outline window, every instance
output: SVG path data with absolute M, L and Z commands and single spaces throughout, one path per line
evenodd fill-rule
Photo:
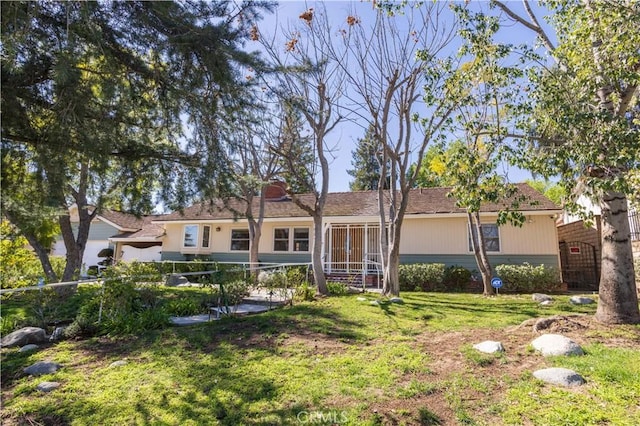
M 197 247 L 198 235 L 198 225 L 185 225 L 184 230 L 183 247 L 188 248 L 193 248 Z
M 204 225 L 203 228 L 202 240 L 201 247 L 204 248 L 209 248 L 210 242 L 210 233 L 211 227 L 208 225 Z
M 491 252 L 500 252 L 500 240 L 498 226 L 495 224 L 482 224 L 482 231 L 484 239 L 484 243 L 486 251 Z M 469 233 L 469 251 L 473 251 L 472 241 L 471 238 L 471 233 Z M 472 228 L 472 232 L 476 232 L 474 228 Z
M 289 251 L 289 228 L 275 228 L 274 231 L 274 251 Z
M 309 228 L 274 228 L 274 251 L 284 251 L 309 252 Z
M 298 251 L 305 252 L 309 251 L 309 228 L 294 228 L 293 243 L 293 251 Z
M 231 232 L 231 250 L 236 251 L 249 251 L 249 233 L 248 229 L 233 229 Z

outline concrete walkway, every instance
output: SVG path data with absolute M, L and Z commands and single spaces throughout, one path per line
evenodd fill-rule
M 243 302 L 235 307 L 230 306 L 229 309 L 233 315 L 245 315 L 261 313 L 284 305 L 291 302 L 295 290 L 288 289 L 286 293 L 282 290 L 275 291 L 272 295 L 267 289 L 256 289 L 251 291 L 250 295 L 244 298 Z M 170 321 L 173 325 L 180 326 L 199 324 L 219 319 L 223 315 L 227 307 L 220 307 L 220 314 L 217 307 L 211 307 L 211 314 L 204 314 L 181 317 L 170 317 Z

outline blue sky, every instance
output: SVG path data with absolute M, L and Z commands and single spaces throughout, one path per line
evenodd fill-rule
M 364 133 L 362 126 L 352 122 L 344 121 L 327 136 L 327 145 L 331 148 L 330 159 L 330 192 L 349 191 L 349 183 L 352 179 L 347 170 L 351 169 L 352 153 L 356 146 L 358 138 L 362 137 Z M 312 6 L 317 10 L 321 8 L 315 2 L 293 1 L 281 1 L 273 15 L 265 15 L 264 19 L 258 24 L 262 35 L 271 31 L 276 31 L 276 25 L 281 26 L 291 24 L 296 24 L 301 13 Z M 349 2 L 343 1 L 326 1 L 325 5 L 329 19 L 332 25 L 340 26 L 352 10 L 363 20 L 374 15 L 372 2 L 366 1 Z M 534 34 L 519 25 L 514 24 L 503 29 L 500 35 L 502 39 L 514 43 L 534 43 Z M 531 178 L 531 173 L 504 165 L 500 172 L 506 175 L 511 182 L 518 182 Z M 476 8 L 487 8 L 488 2 L 472 2 L 471 7 Z M 516 9 L 522 8 L 519 3 L 511 2 L 510 6 Z

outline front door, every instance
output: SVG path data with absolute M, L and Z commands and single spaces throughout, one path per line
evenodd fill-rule
M 378 252 L 377 244 L 371 244 L 377 239 L 378 231 L 378 227 L 374 225 L 359 225 L 345 224 L 343 225 L 332 225 L 329 231 L 329 249 L 327 255 L 327 261 L 330 262 L 330 270 L 336 272 L 358 272 L 362 271 L 363 260 L 366 254 Z

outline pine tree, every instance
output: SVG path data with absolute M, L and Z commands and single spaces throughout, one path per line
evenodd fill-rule
M 380 160 L 379 149 L 376 138 L 374 136 L 375 131 L 373 126 L 369 126 L 363 138 L 358 139 L 356 150 L 352 151 L 352 159 L 351 163 L 354 168 L 346 172 L 355 179 L 350 184 L 350 191 L 377 190 L 380 178 Z M 388 184 L 388 178 L 385 182 L 385 188 Z

